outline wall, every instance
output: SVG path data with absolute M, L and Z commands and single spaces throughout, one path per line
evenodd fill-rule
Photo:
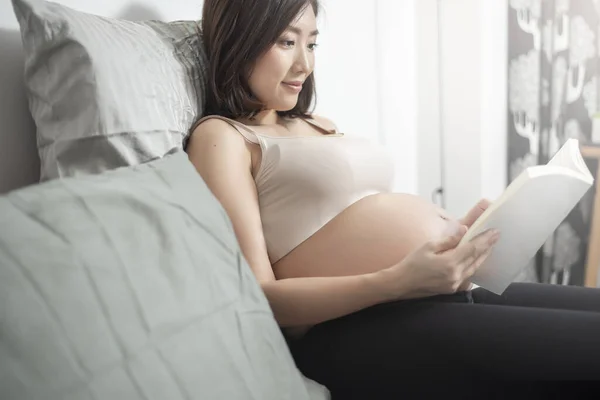
M 481 46 L 482 56 L 482 76 L 481 99 L 482 103 L 481 138 L 482 163 L 481 184 L 481 196 L 492 199 L 498 197 L 506 187 L 507 183 L 507 91 L 508 83 L 507 71 L 508 59 L 508 0 L 483 1 L 481 24 L 482 40 Z
M 418 86 L 417 102 L 419 106 L 417 127 L 418 145 L 418 194 L 429 197 L 435 188 L 445 183 L 445 205 L 449 212 L 458 216 L 463 214 L 481 197 L 493 199 L 499 196 L 506 186 L 506 114 L 507 0 L 488 1 L 474 0 L 419 0 L 417 8 Z M 441 131 L 443 140 L 438 137 Z
M 481 151 L 482 133 L 481 124 L 482 118 L 481 111 L 482 101 L 481 96 L 482 80 L 481 52 L 482 38 L 480 17 L 482 4 L 480 0 L 450 0 L 440 2 L 441 55 L 442 71 L 442 121 L 444 132 L 445 155 L 443 164 L 446 188 L 446 206 L 451 213 L 460 215 L 481 196 L 481 170 L 483 155 Z
M 355 135 L 376 138 L 379 130 L 378 89 L 375 78 L 377 73 L 376 42 L 376 30 L 374 26 L 376 15 L 375 1 L 364 6 L 361 0 L 321 0 L 323 11 L 318 20 L 320 35 L 318 39 L 319 47 L 316 54 L 315 75 L 318 95 L 316 112 L 332 119 L 342 131 Z
M 416 22 L 417 62 L 418 66 L 416 103 L 417 107 L 417 127 L 416 131 L 418 151 L 418 194 L 429 199 L 433 197 L 435 190 L 441 187 L 444 177 L 441 170 L 442 154 L 443 149 L 440 135 L 442 127 L 441 122 L 440 84 L 441 80 L 439 64 L 438 5 L 439 0 L 421 0 L 416 2 Z M 438 196 L 434 200 L 439 200 Z

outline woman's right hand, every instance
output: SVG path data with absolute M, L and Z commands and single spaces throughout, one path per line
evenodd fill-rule
M 381 272 L 386 275 L 384 279 L 392 293 L 391 298 L 398 299 L 415 298 L 443 294 L 449 294 L 457 292 L 463 285 L 476 271 L 490 255 L 499 238 L 499 232 L 492 230 L 485 231 L 469 241 L 459 245 L 462 238 L 467 230 L 465 226 L 461 226 L 457 233 L 443 238 L 439 240 L 431 241 L 411 253 L 399 263 Z

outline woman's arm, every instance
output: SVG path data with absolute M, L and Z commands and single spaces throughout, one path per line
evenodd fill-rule
M 191 138 L 187 150 L 190 159 L 208 186 L 227 212 L 231 220 L 243 254 L 258 280 L 273 310 L 276 319 L 281 326 L 298 326 L 314 324 L 342 316 L 391 299 L 391 290 L 386 290 L 386 283 L 378 273 L 355 276 L 337 277 L 293 278 L 276 281 L 268 256 L 261 223 L 255 184 L 252 175 L 252 148 L 235 129 L 223 121 L 214 119 L 206 121 L 197 127 Z

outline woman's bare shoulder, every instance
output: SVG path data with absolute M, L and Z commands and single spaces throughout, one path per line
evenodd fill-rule
M 217 135 L 223 133 L 228 133 L 230 134 L 236 132 L 236 130 L 233 125 L 229 122 L 223 119 L 215 117 L 216 118 L 207 118 L 202 120 L 193 128 L 192 135 Z
M 255 135 L 237 127 L 240 123 L 236 121 L 218 117 L 204 119 L 200 121 L 193 130 L 191 134 L 190 141 L 203 142 L 210 142 L 230 146 L 246 147 L 250 144 L 256 144 L 258 143 Z

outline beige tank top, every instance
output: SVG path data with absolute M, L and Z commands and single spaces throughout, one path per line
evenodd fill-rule
M 229 123 L 249 142 L 261 147 L 261 160 L 259 168 L 254 177 L 257 190 L 263 231 L 270 260 L 273 265 L 316 232 L 347 207 L 366 196 L 392 190 L 394 168 L 390 155 L 383 147 L 360 137 L 351 137 L 335 131 L 328 131 L 314 120 L 308 118 L 302 119 L 325 133 L 321 136 L 276 137 L 259 134 L 248 126 L 232 119 L 214 115 L 202 118 L 196 125 L 210 118 L 217 118 Z

